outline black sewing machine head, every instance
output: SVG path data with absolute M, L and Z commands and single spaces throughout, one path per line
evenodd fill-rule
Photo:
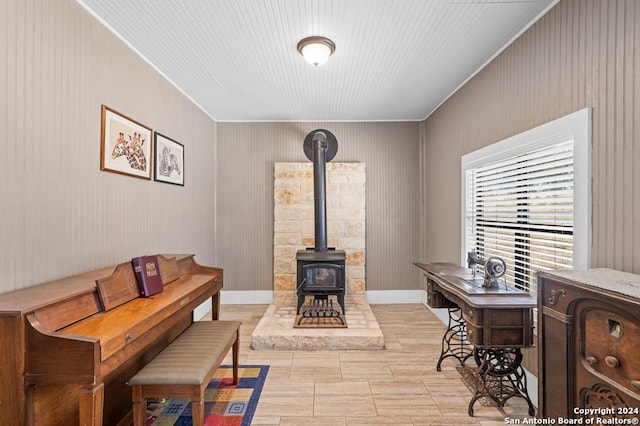
M 499 278 L 505 274 L 506 270 L 506 264 L 503 259 L 496 257 L 491 257 L 485 260 L 480 258 L 475 250 L 468 252 L 467 261 L 468 266 L 473 272 L 474 277 L 477 272 L 478 266 L 484 266 L 484 276 L 483 287 L 488 288 L 498 287 L 499 283 Z

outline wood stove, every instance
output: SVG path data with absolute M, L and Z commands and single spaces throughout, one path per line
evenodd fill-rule
M 305 139 L 304 146 L 305 155 L 313 162 L 314 194 L 315 247 L 298 251 L 296 255 L 297 265 L 297 313 L 299 314 L 307 295 L 312 296 L 317 300 L 327 299 L 332 295 L 336 296 L 343 314 L 345 310 L 344 302 L 345 288 L 345 262 L 346 256 L 345 251 L 327 247 L 326 194 L 326 162 L 331 161 L 337 152 L 337 140 L 331 132 L 323 129 L 318 129 L 309 133 Z
M 306 295 L 312 295 L 316 299 L 325 299 L 331 295 L 335 295 L 343 313 L 345 312 L 344 300 L 345 290 L 345 262 L 346 256 L 344 250 L 336 250 L 331 248 L 324 252 L 318 252 L 313 248 L 306 248 L 308 249 L 298 251 L 296 256 L 297 262 L 297 280 L 298 284 L 297 291 L 298 298 L 297 311 L 299 315 L 301 307 L 304 303 Z

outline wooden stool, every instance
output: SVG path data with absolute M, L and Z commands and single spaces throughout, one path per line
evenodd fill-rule
M 146 426 L 147 397 L 174 397 L 191 398 L 193 425 L 203 425 L 204 417 L 204 397 L 205 389 L 229 350 L 233 347 L 233 383 L 237 385 L 238 379 L 239 332 L 241 321 L 223 321 L 216 320 L 212 321 L 196 321 L 128 381 L 128 385 L 132 386 L 133 416 L 134 426 Z

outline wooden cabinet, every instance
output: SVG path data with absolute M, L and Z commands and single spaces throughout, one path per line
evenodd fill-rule
M 538 272 L 538 345 L 540 349 L 539 366 L 539 417 L 559 418 L 604 417 L 630 418 L 639 416 L 636 408 L 640 408 L 640 276 L 606 269 L 596 269 L 584 271 Z M 592 417 L 584 409 L 598 409 Z M 634 407 L 630 411 L 623 407 Z

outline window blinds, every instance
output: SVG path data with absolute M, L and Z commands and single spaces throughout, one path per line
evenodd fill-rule
M 466 251 L 476 250 L 482 259 L 497 255 L 507 262 L 506 284 L 528 290 L 535 295 L 536 270 L 563 269 L 572 268 L 573 250 L 573 201 L 574 177 L 573 140 L 567 140 L 550 146 L 466 170 Z

